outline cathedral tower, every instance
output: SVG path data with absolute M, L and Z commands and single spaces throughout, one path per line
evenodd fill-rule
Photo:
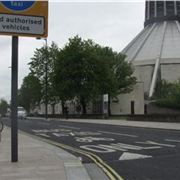
M 151 1 L 147 0 L 145 3 L 145 16 L 144 29 L 123 49 L 122 53 L 127 55 L 127 60 L 133 64 L 135 68 L 135 75 L 139 81 L 144 82 L 144 91 L 150 98 L 153 94 L 156 86 L 157 79 L 164 79 L 170 82 L 177 81 L 180 77 L 180 1 Z

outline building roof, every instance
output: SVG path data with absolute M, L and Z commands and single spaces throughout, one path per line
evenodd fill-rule
M 122 52 L 122 53 L 127 55 L 127 60 L 135 65 L 146 65 L 155 64 L 156 60 L 160 58 L 160 64 L 175 63 L 180 63 L 180 24 L 178 21 L 174 20 L 172 21 L 168 21 L 156 22 L 148 25 L 126 46 Z
M 180 1 L 160 1 L 146 0 L 145 7 L 145 18 L 144 29 L 125 47 L 122 53 L 127 55 L 126 60 L 130 62 L 136 66 L 145 66 L 150 65 L 152 69 L 153 73 L 147 75 L 151 78 L 149 88 L 150 86 L 149 93 L 149 98 L 153 95 L 159 74 L 161 79 L 160 70 L 160 64 L 180 64 Z M 141 70 L 140 73 L 144 73 Z M 145 74 L 142 75 L 145 77 Z

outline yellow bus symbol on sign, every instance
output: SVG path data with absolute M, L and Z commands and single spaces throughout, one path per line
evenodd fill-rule
M 0 6 L 0 34 L 7 35 L 25 36 L 36 37 L 47 37 L 48 33 L 48 1 L 1 1 Z

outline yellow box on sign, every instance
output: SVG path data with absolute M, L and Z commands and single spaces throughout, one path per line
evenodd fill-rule
M 47 37 L 48 35 L 48 1 L 0 1 L 0 34 L 4 35 L 19 36 L 40 37 Z

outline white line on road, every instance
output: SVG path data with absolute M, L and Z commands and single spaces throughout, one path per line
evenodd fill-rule
M 71 132 L 70 134 L 71 136 L 75 136 L 75 134 Z
M 175 145 L 167 144 L 160 143 L 152 141 L 148 141 L 144 142 L 134 142 L 137 143 L 143 144 L 152 145 L 162 146 L 169 147 L 175 147 Z
M 139 136 L 133 135 L 128 134 L 116 133 L 105 131 L 99 131 L 97 132 L 103 133 L 115 135 L 124 136 L 131 137 L 135 138 Z
M 58 127 L 68 128 L 72 129 L 79 130 L 80 128 L 70 126 L 58 125 Z
M 154 149 L 158 149 L 162 147 L 159 146 L 154 146 L 150 147 L 145 147 L 142 149 L 149 150 Z
M 152 158 L 152 156 L 139 154 L 126 152 L 124 153 L 123 153 L 119 159 L 120 160 L 128 160 L 141 159 L 148 158 Z
M 180 143 L 180 140 L 167 139 L 165 139 L 165 141 L 174 142 Z

